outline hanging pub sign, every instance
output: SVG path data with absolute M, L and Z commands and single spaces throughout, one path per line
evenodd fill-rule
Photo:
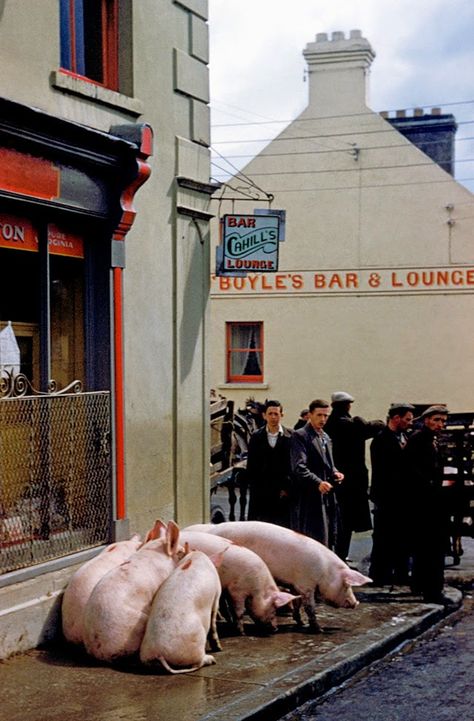
M 280 218 L 276 215 L 239 215 L 227 214 L 221 219 L 222 243 L 217 258 L 217 275 L 238 275 L 250 272 L 278 272 L 278 255 Z

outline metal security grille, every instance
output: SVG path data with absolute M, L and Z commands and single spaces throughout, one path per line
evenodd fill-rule
M 0 398 L 0 573 L 23 568 L 108 542 L 111 513 L 110 396 L 110 392 L 63 392 Z

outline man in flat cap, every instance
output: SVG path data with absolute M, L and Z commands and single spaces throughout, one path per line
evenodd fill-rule
M 336 494 L 340 512 L 341 527 L 335 549 L 340 558 L 345 561 L 348 556 L 352 533 L 370 530 L 372 525 L 368 499 L 368 471 L 365 460 L 365 446 L 366 440 L 375 436 L 385 425 L 382 420 L 367 421 L 358 416 L 352 417 L 350 411 L 354 398 L 344 390 L 332 393 L 331 400 L 332 411 L 325 428 L 333 443 L 334 464 L 344 475 L 344 482 L 337 486 Z
M 406 447 L 407 475 L 407 508 L 411 509 L 410 518 L 413 566 L 412 589 L 422 593 L 425 601 L 444 604 L 448 599 L 443 595 L 444 577 L 444 562 L 447 531 L 447 517 L 443 506 L 442 483 L 443 474 L 442 461 L 437 443 L 439 435 L 444 429 L 448 416 L 448 408 L 444 405 L 434 405 L 429 407 L 421 414 L 420 419 L 423 425 L 409 437 Z
M 388 411 L 387 424 L 373 439 L 370 448 L 372 473 L 371 478 L 370 498 L 374 504 L 372 546 L 369 574 L 376 586 L 409 584 L 409 550 L 407 534 L 404 530 L 404 520 L 406 513 L 408 481 L 405 470 L 405 455 L 404 451 L 407 441 L 406 431 L 412 426 L 414 406 L 408 403 L 392 403 Z

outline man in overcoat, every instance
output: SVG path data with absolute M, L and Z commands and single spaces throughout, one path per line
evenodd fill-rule
M 265 404 L 263 416 L 265 421 L 265 425 L 253 433 L 249 439 L 247 462 L 247 481 L 249 485 L 249 501 L 248 520 L 256 520 L 268 522 L 289 527 L 289 521 L 290 450 L 291 431 L 282 425 L 283 409 L 280 401 L 268 400 Z
M 413 590 L 421 591 L 426 602 L 445 603 L 448 599 L 443 595 L 444 577 L 444 562 L 447 532 L 447 517 L 442 490 L 443 473 L 442 458 L 439 450 L 438 439 L 445 426 L 449 411 L 444 405 L 434 405 L 426 409 L 421 415 L 422 426 L 420 430 L 414 431 L 409 438 L 405 449 L 410 490 L 407 502 L 411 512 L 408 519 L 411 537 L 413 560 Z
M 372 526 L 368 496 L 369 476 L 365 458 L 365 441 L 375 436 L 385 425 L 382 420 L 368 421 L 359 416 L 351 416 L 350 411 L 354 398 L 346 392 L 339 391 L 332 394 L 331 399 L 332 410 L 325 429 L 332 441 L 335 465 L 344 474 L 345 480 L 336 490 L 341 516 L 341 529 L 335 551 L 344 562 L 348 557 L 352 533 L 370 530 Z
M 338 507 L 333 486 L 342 482 L 344 477 L 334 465 L 330 438 L 323 430 L 329 415 L 329 402 L 316 398 L 309 406 L 309 420 L 304 427 L 293 432 L 291 440 L 291 457 L 292 485 L 290 497 L 290 505 L 291 527 L 295 530 L 314 538 L 333 550 L 337 540 L 338 520 Z
M 410 491 L 410 479 L 406 472 L 404 448 L 407 442 L 407 432 L 412 424 L 414 407 L 408 403 L 394 403 L 389 407 L 387 425 L 373 439 L 370 447 L 372 474 L 371 479 L 370 498 L 374 505 L 374 514 L 371 557 L 369 575 L 377 586 L 408 583 L 409 565 L 409 551 L 407 534 L 405 524 L 407 501 Z

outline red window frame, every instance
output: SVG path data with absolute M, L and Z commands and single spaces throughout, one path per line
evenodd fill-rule
M 234 383 L 263 383 L 264 361 L 264 326 L 263 321 L 248 321 L 242 322 L 238 321 L 234 322 L 226 322 L 226 381 Z M 261 374 L 238 374 L 232 373 L 232 355 L 239 352 L 246 353 L 260 353 L 260 362 Z M 233 328 L 243 326 L 249 327 L 252 326 L 258 328 L 259 336 L 259 344 L 253 348 L 233 346 Z
M 84 21 L 86 13 L 83 0 L 61 0 L 60 28 L 61 40 L 61 71 L 66 74 L 86 80 L 91 83 L 113 90 L 119 90 L 118 63 L 118 0 L 94 0 L 101 3 L 101 56 L 100 60 L 101 80 L 87 76 L 86 57 L 91 46 L 84 30 Z

